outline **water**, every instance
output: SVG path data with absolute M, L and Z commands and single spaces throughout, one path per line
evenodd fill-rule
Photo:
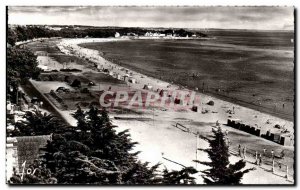
M 239 31 L 215 30 L 207 33 L 216 38 L 208 40 L 136 40 L 113 42 L 81 44 L 81 46 L 101 51 L 107 59 L 141 73 L 167 81 L 186 86 L 192 89 L 198 88 L 199 90 L 233 102 L 272 114 L 286 119 L 293 120 L 294 104 L 294 45 L 291 40 L 293 37 L 293 32 L 277 32 Z

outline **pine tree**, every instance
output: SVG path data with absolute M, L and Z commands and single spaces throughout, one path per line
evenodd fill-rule
M 192 175 L 197 173 L 197 171 L 195 168 L 191 167 L 186 167 L 179 171 L 168 171 L 166 168 L 163 172 L 163 175 L 162 184 L 196 184 L 195 179 L 195 178 L 190 175 Z
M 24 180 L 20 180 L 20 176 L 15 175 L 12 179 L 13 183 L 48 183 L 69 184 L 193 184 L 195 179 L 189 175 L 194 173 L 196 169 L 190 168 L 185 168 L 180 171 L 171 171 L 165 170 L 162 175 L 158 171 L 159 164 L 149 167 L 147 162 L 144 163 L 138 160 L 137 155 L 140 153 L 131 151 L 137 143 L 132 141 L 128 130 L 117 132 L 111 122 L 106 110 L 99 110 L 92 106 L 89 111 L 84 112 L 80 108 L 72 115 L 77 118 L 78 122 L 77 127 L 64 127 L 62 131 L 52 133 L 52 140 L 47 143 L 46 147 L 41 149 L 42 152 L 40 168 L 42 165 L 52 175 L 48 175 L 48 178 L 39 176 L 25 176 Z
M 133 163 L 131 167 L 128 168 L 126 172 L 122 175 L 122 182 L 123 180 L 124 184 L 138 185 L 144 185 L 159 184 L 161 183 L 161 179 L 162 178 L 158 177 L 158 171 L 159 164 L 157 164 L 151 167 L 147 166 L 150 164 L 147 162 L 143 163 L 140 161 L 136 161 L 138 162 Z
M 77 128 L 68 128 L 63 134 L 53 134 L 52 141 L 48 143 L 46 148 L 42 149 L 45 153 L 42 157 L 43 162 L 51 171 L 58 180 L 58 183 L 64 183 L 71 184 L 75 183 L 84 184 L 151 184 L 155 183 L 156 176 L 155 171 L 157 168 L 156 166 L 150 167 L 138 161 L 137 156 L 138 152 L 131 152 L 136 143 L 131 141 L 130 136 L 127 130 L 118 133 L 114 128 L 116 127 L 111 124 L 108 114 L 105 110 L 99 111 L 96 107 L 91 107 L 89 111 L 85 112 L 81 110 L 77 110 L 74 115 L 78 120 L 78 124 Z
M 86 121 L 86 117 L 85 113 L 81 108 L 79 105 L 77 108 L 77 111 L 75 113 L 71 114 L 77 121 L 77 127 L 80 131 L 81 130 L 85 131 L 90 129 L 87 124 Z
M 207 153 L 211 161 L 209 162 L 199 161 L 195 161 L 199 163 L 211 167 L 201 172 L 205 175 L 202 175 L 206 184 L 214 184 L 233 185 L 240 184 L 243 176 L 245 174 L 254 169 L 253 168 L 242 170 L 246 165 L 246 162 L 242 160 L 239 161 L 234 164 L 230 164 L 229 159 L 229 155 L 228 146 L 225 142 L 223 133 L 220 127 L 217 130 L 213 130 L 214 135 L 212 139 L 207 138 L 210 148 L 206 149 L 198 149 Z
M 51 114 L 43 113 L 40 111 L 27 111 L 25 115 L 24 116 L 25 121 L 20 121 L 15 124 L 15 129 L 9 132 L 9 136 L 28 136 L 45 135 L 49 135 L 52 133 L 57 132 L 55 133 L 61 132 L 65 128 L 65 124 L 59 119 Z

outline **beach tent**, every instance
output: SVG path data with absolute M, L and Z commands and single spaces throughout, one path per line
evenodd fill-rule
M 76 79 L 72 82 L 71 86 L 74 87 L 81 87 L 81 82 L 77 79 Z
M 128 75 L 124 75 L 123 78 L 124 81 L 126 81 L 126 80 L 129 76 Z
M 192 111 L 197 112 L 198 111 L 198 107 L 194 105 L 192 108 Z
M 117 79 L 121 80 L 121 75 L 119 73 L 117 76 Z
M 97 69 L 100 70 L 102 70 L 102 66 L 98 65 L 97 64 Z
M 152 86 L 148 85 L 144 85 L 143 89 L 148 90 L 152 90 L 154 88 Z
M 160 90 L 159 94 L 162 98 L 163 94 L 164 96 L 165 90 L 161 89 L 163 90 Z
M 174 103 L 177 104 L 181 104 L 182 102 L 179 98 L 175 98 Z
M 129 77 L 128 82 L 135 84 L 136 83 L 136 79 L 132 78 L 130 78 Z
M 88 86 L 95 86 L 95 83 L 94 82 L 90 82 L 89 81 Z
M 207 105 L 214 106 L 214 101 L 210 100 L 207 104 Z

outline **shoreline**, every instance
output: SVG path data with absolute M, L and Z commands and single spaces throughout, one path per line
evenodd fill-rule
M 295 120 L 294 114 L 292 115 L 284 113 L 285 112 L 274 111 L 271 108 L 261 105 L 254 104 L 250 102 L 244 101 L 246 100 L 236 99 L 235 97 L 227 96 L 224 94 L 216 93 L 212 90 L 207 91 L 206 89 L 205 92 L 201 92 L 200 89 L 197 91 L 188 86 L 184 87 L 183 85 L 173 83 L 176 85 L 180 86 L 185 89 L 187 89 L 190 91 L 194 91 L 210 96 L 235 104 L 239 105 L 240 106 L 247 107 L 247 108 L 267 114 L 269 114 L 276 117 L 287 120 L 291 122 L 294 122 Z M 126 68 L 126 66 L 123 66 L 119 64 L 115 61 L 108 58 L 101 52 L 99 50 L 99 53 L 104 59 L 122 67 Z M 154 76 L 145 75 L 151 77 L 155 79 L 159 79 Z M 135 72 L 140 72 L 135 70 L 134 70 L 131 68 L 127 68 L 130 69 L 131 69 Z M 163 81 L 169 83 L 171 82 L 165 81 Z
M 182 84 L 178 83 L 173 84 L 182 87 L 183 89 L 187 89 L 190 91 L 194 91 L 198 93 L 213 97 L 228 102 L 251 109 L 283 119 L 292 122 L 296 121 L 295 120 L 295 114 L 291 114 L 281 111 L 277 109 L 274 110 L 273 108 L 267 106 L 255 104 L 242 99 L 238 99 L 235 97 L 225 95 L 227 94 L 221 93 L 216 93 L 213 89 L 203 92 L 200 90 L 202 89 L 196 90 L 191 87 L 187 86 L 183 86 Z M 90 49 L 88 50 L 97 51 L 98 51 L 99 56 L 100 56 L 104 59 L 114 64 L 126 69 L 130 69 L 130 70 L 144 75 L 148 77 L 152 77 L 155 80 L 160 80 L 162 81 L 174 85 L 169 81 L 164 81 L 158 78 L 153 74 L 143 74 L 143 73 L 140 69 L 136 69 L 128 65 L 120 63 L 112 58 L 108 58 L 104 53 L 98 50 Z M 118 38 L 116 39 L 111 39 L 111 41 L 126 40 L 139 40 L 137 39 L 122 38 Z M 83 43 L 78 43 L 78 46 L 84 49 L 85 49 L 89 49 L 82 46 L 81 45 L 81 44 L 90 43 L 88 42 L 81 42 Z M 101 42 L 101 39 L 100 41 L 97 42 Z
M 162 89 L 166 89 L 166 86 L 171 86 L 170 90 L 179 90 L 193 91 L 203 99 L 203 101 L 212 100 L 219 102 L 222 105 L 231 105 L 228 107 L 235 107 L 238 109 L 243 109 L 242 114 L 237 114 L 232 116 L 244 116 L 240 119 L 247 121 L 246 123 L 254 125 L 264 126 L 266 121 L 261 121 L 261 119 L 256 119 L 257 115 L 260 115 L 267 120 L 270 119 L 276 121 L 277 124 L 287 127 L 294 134 L 294 120 L 291 121 L 286 119 L 281 118 L 261 111 L 253 108 L 257 108 L 257 106 L 248 106 L 240 105 L 235 102 L 228 101 L 228 97 L 222 98 L 209 93 L 207 94 L 184 87 L 182 89 L 182 85 L 173 84 L 135 71 L 130 68 L 125 67 L 108 60 L 103 57 L 102 52 L 95 50 L 81 47 L 79 44 L 94 42 L 102 42 L 117 41 L 121 39 L 111 38 L 89 38 L 87 39 L 64 39 L 57 45 L 62 52 L 65 52 L 70 54 L 70 50 L 72 50 L 75 56 L 79 56 L 85 58 L 87 58 L 91 61 L 97 64 L 103 68 L 106 68 L 118 74 L 125 75 L 124 69 L 133 73 L 133 77 L 140 78 L 136 80 L 140 80 L 144 84 L 150 84 L 157 88 Z M 225 118 L 223 117 L 220 118 L 224 123 L 227 122 L 228 114 Z M 140 90 L 144 87 L 140 84 Z M 204 107 L 205 103 L 202 103 L 203 108 Z M 250 103 L 245 102 L 246 105 Z M 254 115 L 254 118 L 250 117 Z M 129 40 L 127 39 L 122 39 L 123 40 Z M 137 87 L 139 85 L 135 84 Z M 223 99 L 227 98 L 227 100 Z M 218 109 L 222 109 L 222 107 Z M 218 118 L 215 119 L 218 120 Z

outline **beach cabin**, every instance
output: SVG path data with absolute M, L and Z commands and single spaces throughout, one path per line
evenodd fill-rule
M 260 129 L 256 129 L 255 134 L 257 136 L 261 136 L 261 130 Z
M 280 144 L 284 146 L 293 146 L 294 144 L 292 138 L 286 135 L 284 135 L 280 137 Z
M 280 143 L 280 134 L 276 133 L 271 133 L 271 139 L 273 142 Z
M 250 130 L 249 133 L 253 135 L 257 134 L 256 133 L 256 128 L 252 126 L 251 128 L 250 126 Z
M 245 127 L 243 131 L 244 131 L 248 133 L 252 132 L 251 131 L 251 126 L 249 125 L 245 125 Z
M 227 120 L 227 125 L 233 127 L 235 127 L 236 124 L 242 121 L 239 119 L 233 119 L 231 118 Z

